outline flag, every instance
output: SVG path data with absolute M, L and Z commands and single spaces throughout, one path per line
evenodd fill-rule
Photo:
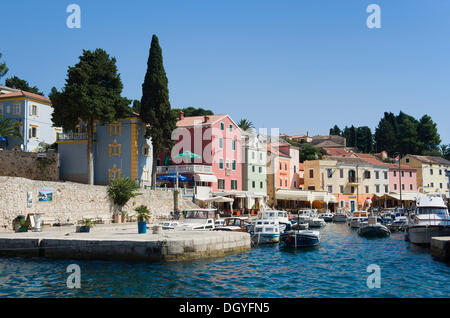
M 394 159 L 396 163 L 400 161 L 400 155 L 398 155 L 398 156 L 394 158 Z

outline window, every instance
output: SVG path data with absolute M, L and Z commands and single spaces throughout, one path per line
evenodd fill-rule
M 439 169 L 439 175 L 442 175 L 442 171 L 443 170 Z
M 444 184 L 440 183 L 440 189 L 443 189 L 443 185 Z
M 117 168 L 115 164 L 112 169 L 109 169 L 108 173 L 108 177 L 109 181 L 115 180 L 119 178 L 120 178 L 120 169 Z
M 259 173 L 262 173 L 262 167 L 259 167 Z
M 368 170 L 364 171 L 365 180 L 366 179 L 370 179 L 371 177 L 370 171 L 366 171 Z
M 285 169 L 287 172 L 288 169 L 287 164 L 285 164 Z
M 120 157 L 121 153 L 121 145 L 117 143 L 116 139 L 114 142 L 114 143 L 109 145 L 109 156 L 112 157 Z
M 31 128 L 30 126 L 29 133 L 29 138 L 37 138 L 37 128 L 36 126 L 32 126 Z
M 298 182 L 294 181 L 294 188 L 297 188 L 297 183 Z
M 369 192 L 369 186 L 365 186 L 365 191 L 367 195 Z
M 7 114 L 11 113 L 11 106 L 10 105 L 6 105 L 6 113 L 9 113 Z
M 236 150 L 236 140 L 232 140 L 232 150 Z
M 220 124 L 221 130 L 224 130 L 224 123 L 222 123 Z
M 331 185 L 328 185 L 328 192 L 331 193 L 333 192 L 333 189 Z
M 355 192 L 355 190 L 354 186 L 351 186 L 351 190 L 350 188 L 352 194 L 356 193 Z
M 225 165 L 226 169 L 230 169 L 230 161 L 228 160 L 227 159 Z
M 434 183 L 432 181 L 430 186 L 433 188 L 434 187 Z
M 219 169 L 223 169 L 223 160 L 221 157 L 219 160 Z
M 282 179 L 280 179 L 280 187 L 282 187 L 283 186 L 282 181 Z
M 343 194 L 344 192 L 344 186 L 342 185 L 340 185 L 340 193 Z
M 405 184 L 400 185 L 402 186 L 402 190 L 405 190 Z
M 376 193 L 379 193 L 380 191 L 380 185 L 376 185 Z
M 311 169 L 309 171 L 309 178 L 314 178 L 314 171 L 315 170 Z
M 414 185 L 410 184 L 410 190 L 413 190 L 413 186 Z
M 236 190 L 237 188 L 237 180 L 231 180 L 231 188 L 232 190 Z
M 218 189 L 225 189 L 225 180 L 223 179 L 218 179 Z
M 252 166 L 252 172 L 255 172 L 255 166 Z
M 110 135 L 121 135 L 121 124 L 116 122 L 117 123 L 111 123 L 110 126 Z
M 388 172 L 384 172 L 384 179 L 387 180 L 388 178 Z
M 288 185 L 287 179 L 285 179 L 285 187 L 289 186 Z
M 252 154 L 252 159 L 255 159 L 255 152 L 251 152 Z
M 262 190 L 263 186 L 263 182 L 260 182 L 260 187 Z
M 280 161 L 280 165 L 278 166 L 280 166 L 280 170 L 282 170 L 282 163 Z
M 229 131 L 232 132 L 233 131 L 233 127 L 230 123 L 229 127 Z
M 401 171 L 401 176 L 403 179 L 404 175 L 404 171 Z
M 406 158 L 406 163 L 409 163 L 410 161 L 410 159 L 408 158 Z
M 14 104 L 13 109 L 13 115 L 20 115 L 21 113 L 21 104 Z
M 263 159 L 263 155 L 264 154 L 260 153 L 260 161 L 264 160 Z
M 327 169 L 327 176 L 328 178 L 332 178 L 333 174 L 332 169 Z
M 393 174 L 393 176 L 396 177 L 397 175 L 397 173 L 394 169 Z
M 232 163 L 232 170 L 236 170 L 236 160 L 233 160 Z
M 430 168 L 430 175 L 433 175 L 433 170 L 434 169 Z
M 38 112 L 37 105 L 32 105 L 31 108 L 31 115 L 33 116 L 37 116 Z
M 294 165 L 294 173 L 296 173 L 296 165 Z
M 252 188 L 255 188 L 255 181 L 252 181 Z
M 385 193 L 388 193 L 389 191 L 388 185 L 385 185 Z
M 219 138 L 219 148 L 222 149 L 223 147 L 223 138 Z
M 394 190 L 397 190 L 397 184 L 394 184 Z
M 340 169 L 340 178 L 344 178 L 344 170 L 342 169 Z
M 379 179 L 379 171 L 375 171 L 375 178 L 378 179 Z

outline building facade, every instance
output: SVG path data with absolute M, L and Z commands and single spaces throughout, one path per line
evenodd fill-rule
M 242 177 L 242 190 L 247 191 L 251 191 L 257 193 L 267 194 L 267 171 L 266 173 L 267 152 L 265 144 L 261 141 L 259 137 L 255 135 L 247 135 L 243 137 L 244 140 L 242 152 L 243 156 Z
M 108 184 L 112 180 L 122 177 L 127 177 L 138 182 L 143 185 L 151 185 L 152 159 L 152 147 L 151 142 L 144 137 L 146 126 L 138 116 L 134 113 L 131 117 L 119 120 L 113 123 L 102 125 L 99 123 L 95 123 L 94 134 L 93 155 L 94 159 L 94 183 L 102 185 Z M 85 123 L 80 123 L 75 132 L 70 132 L 58 133 L 57 137 L 58 149 L 60 156 L 60 176 L 62 180 L 84 183 L 86 183 L 88 178 L 87 155 L 87 135 Z
M 401 164 L 410 166 L 417 169 L 417 188 L 419 192 L 427 193 L 436 192 L 444 193 L 448 195 L 450 187 L 448 179 L 446 175 L 450 168 L 450 161 L 440 157 L 411 155 L 406 155 L 401 160 Z
M 19 90 L 10 91 L 2 89 L 3 94 L 0 94 L 0 118 L 10 118 L 15 121 L 19 125 L 23 140 L 15 138 L 7 137 L 7 141 L 0 147 L 4 147 L 8 149 L 12 149 L 21 150 L 29 152 L 37 152 L 41 143 L 52 144 L 56 141 L 56 134 L 62 131 L 61 128 L 53 127 L 52 119 L 53 108 L 50 100 L 43 96 Z

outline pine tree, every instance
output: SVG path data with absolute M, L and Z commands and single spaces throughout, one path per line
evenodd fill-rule
M 152 188 L 156 188 L 156 161 L 158 154 L 168 148 L 172 148 L 173 142 L 171 139 L 171 135 L 176 126 L 177 119 L 174 113 L 171 109 L 169 99 L 168 80 L 164 69 L 162 53 L 157 36 L 153 34 L 149 55 L 147 66 L 147 70 L 142 88 L 141 110 L 140 115 L 144 122 L 150 125 L 150 128 L 146 130 L 146 139 L 151 138 L 153 150 Z
M 45 94 L 39 90 L 36 86 L 31 87 L 27 81 L 19 78 L 16 76 L 12 77 L 5 80 L 5 86 L 18 89 L 29 92 L 41 95 Z
M 98 121 L 102 124 L 110 123 L 118 119 L 129 115 L 130 111 L 129 105 L 131 101 L 121 96 L 123 87 L 120 76 L 117 72 L 116 59 L 111 57 L 102 49 L 97 49 L 93 52 L 88 50 L 83 50 L 83 55 L 79 57 L 79 63 L 72 67 L 68 67 L 68 74 L 65 86 L 61 92 L 58 92 L 56 88 L 52 88 L 50 96 L 53 106 L 52 120 L 55 126 L 61 126 L 66 130 L 73 130 L 80 120 L 87 124 L 88 144 L 87 142 L 88 183 L 93 185 L 94 181 L 93 152 L 93 140 L 94 122 Z
M 418 126 L 418 134 L 419 152 L 423 154 L 425 152 L 438 151 L 441 140 L 438 132 L 436 123 L 434 123 L 430 116 L 424 115 L 420 120 Z
M 0 62 L 0 78 L 6 75 L 8 71 L 8 69 L 5 62 Z M 2 53 L 0 53 L 0 58 L 2 57 Z

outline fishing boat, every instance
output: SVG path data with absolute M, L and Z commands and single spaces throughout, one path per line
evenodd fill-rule
M 333 216 L 333 222 L 340 223 L 346 222 L 347 220 L 347 215 L 345 211 L 337 211 Z
M 358 234 L 361 236 L 369 238 L 379 238 L 386 237 L 390 236 L 391 233 L 389 229 L 385 226 L 378 222 L 377 223 L 377 218 L 374 216 L 370 216 L 367 222 L 361 222 L 358 230 Z
M 214 229 L 216 231 L 225 231 L 242 232 L 246 232 L 247 227 L 248 223 L 248 217 L 230 217 L 225 219 L 225 223 L 221 226 Z
M 175 228 L 177 230 L 187 231 L 198 230 L 213 230 L 215 227 L 215 219 L 216 209 L 202 209 L 190 209 L 186 210 L 186 214 L 185 217 L 184 222 Z
M 320 231 L 302 230 L 298 230 L 296 231 L 290 231 L 285 233 L 281 236 L 280 240 L 285 246 L 290 247 L 298 248 L 305 247 L 312 247 L 320 245 Z
M 450 217 L 448 209 L 441 195 L 439 194 L 419 194 L 419 195 L 416 201 L 416 210 L 414 216 L 409 221 L 407 232 L 407 237 L 411 243 L 419 245 L 429 245 L 432 237 L 446 236 L 450 236 Z
M 279 223 L 277 219 L 259 219 L 255 221 L 255 222 L 250 233 L 251 234 L 252 242 L 253 244 L 257 245 L 261 244 L 278 243 L 280 239 L 280 228 Z
M 279 225 L 279 232 L 282 233 L 286 230 L 285 229 L 291 226 L 291 222 L 289 219 L 287 212 L 283 211 L 274 210 L 271 210 L 267 211 L 261 211 L 258 213 L 257 220 L 268 220 L 268 219 L 277 221 Z
M 161 224 L 162 226 L 162 230 L 172 230 L 176 228 L 178 225 L 179 227 L 179 222 L 175 221 L 166 221 Z
M 367 221 L 367 212 L 365 211 L 354 211 L 348 221 L 351 228 L 359 228 L 361 223 Z
M 326 223 L 323 219 L 318 217 L 319 216 L 314 215 L 313 214 L 309 220 L 308 219 L 309 228 L 320 228 L 326 225 Z
M 332 222 L 333 220 L 334 214 L 329 212 L 325 212 L 327 213 L 323 213 L 318 217 L 321 218 L 326 222 Z
M 310 219 L 313 212 L 312 210 L 299 210 L 298 213 L 297 217 L 300 221 L 300 222 L 304 223 L 308 223 L 309 219 Z

